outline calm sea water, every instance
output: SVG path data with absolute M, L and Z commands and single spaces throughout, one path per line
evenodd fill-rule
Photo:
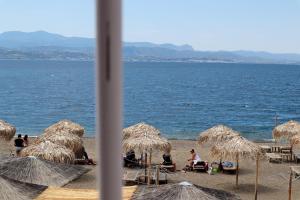
M 169 138 L 176 138 L 193 139 L 202 131 L 216 124 L 226 124 L 241 132 L 246 137 L 250 139 L 270 139 L 276 112 L 280 123 L 291 119 L 300 120 L 300 66 L 284 65 L 236 64 L 170 63 L 125 63 L 124 70 L 124 127 L 142 121 L 152 124 L 157 127 Z M 61 119 L 71 119 L 83 125 L 86 129 L 87 135 L 92 136 L 95 132 L 95 95 L 94 66 L 93 62 L 65 61 L 0 61 L 0 118 L 5 120 L 15 125 L 18 132 L 34 135 L 41 133 L 44 128 Z

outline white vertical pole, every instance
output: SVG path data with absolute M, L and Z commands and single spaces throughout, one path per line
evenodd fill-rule
M 97 64 L 97 75 L 96 79 L 97 85 L 97 116 L 96 120 L 97 142 L 97 157 L 100 162 L 98 166 L 98 178 L 100 174 L 99 190 L 100 198 L 106 200 L 116 200 L 121 199 L 122 195 L 121 191 L 122 181 L 121 139 L 122 123 L 122 81 L 121 46 L 122 46 L 121 33 L 121 0 L 96 0 L 97 18 L 96 22 L 97 32 L 97 50 L 96 54 Z

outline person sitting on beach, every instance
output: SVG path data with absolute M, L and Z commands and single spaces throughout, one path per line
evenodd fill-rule
M 92 160 L 94 159 L 89 158 L 87 152 L 86 153 L 84 146 L 83 149 L 83 156 L 85 159 L 87 164 L 90 165 L 96 165 L 96 163 Z
M 161 169 L 164 169 L 171 172 L 175 172 L 176 170 L 176 163 L 173 162 L 172 159 L 171 155 L 169 150 L 165 152 L 162 157 L 163 157 L 163 161 L 164 160 L 162 164 L 161 162 Z
M 192 170 L 194 165 L 198 163 L 197 162 L 201 161 L 201 160 L 200 156 L 196 153 L 194 149 L 193 148 L 190 152 L 191 154 L 191 158 L 186 161 L 188 161 L 188 165 L 186 165 L 186 167 L 182 170 L 185 172 L 188 170 Z
M 173 164 L 170 152 L 165 152 L 162 157 L 163 157 L 163 161 L 164 160 L 162 164 L 163 165 L 172 165 Z
M 16 152 L 17 155 L 18 157 L 21 151 L 24 147 L 24 140 L 22 139 L 22 135 L 20 134 L 19 133 L 17 139 L 15 139 L 15 142 Z
M 29 135 L 25 135 L 23 139 L 24 143 L 24 147 L 27 147 L 29 145 L 28 136 Z
M 137 166 L 138 164 L 138 160 L 136 158 L 134 150 L 131 150 L 127 152 L 125 157 L 124 158 L 124 166 L 126 167 Z

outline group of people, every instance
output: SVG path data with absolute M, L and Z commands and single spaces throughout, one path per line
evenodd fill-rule
M 20 134 L 18 134 L 17 140 L 16 138 L 14 142 L 15 142 L 16 153 L 17 155 L 18 156 L 23 148 L 28 146 L 29 145 L 28 136 L 29 135 L 25 135 L 22 139 L 22 135 Z
M 182 170 L 185 172 L 193 169 L 195 165 L 202 161 L 199 155 L 200 154 L 197 154 L 193 148 L 190 152 L 191 156 L 187 161 L 188 162 L 184 169 Z M 124 158 L 124 166 L 127 167 L 133 166 L 137 166 L 139 165 L 138 160 L 135 156 L 135 152 L 132 150 L 128 152 L 127 152 L 125 157 Z M 163 163 L 162 161 L 161 165 L 166 166 L 174 165 L 175 167 L 175 163 L 172 160 L 172 158 L 170 152 L 168 151 L 169 152 L 165 152 L 162 157 L 163 159 Z
M 23 151 L 21 150 L 29 145 L 28 135 L 25 135 L 22 139 L 22 135 L 20 134 L 19 133 L 17 137 L 14 142 L 14 143 L 16 150 L 16 155 L 19 156 L 21 151 Z M 94 159 L 89 158 L 87 152 L 86 152 L 84 147 L 83 146 L 81 151 L 82 153 L 82 157 L 84 161 L 84 164 L 92 165 L 96 165 L 96 163 L 92 160 Z

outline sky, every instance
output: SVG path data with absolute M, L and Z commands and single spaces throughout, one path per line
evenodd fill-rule
M 266 51 L 280 53 L 300 53 L 300 0 L 221 0 L 129 0 L 123 0 L 123 40 L 133 42 L 145 42 L 183 44 L 189 44 L 198 50 L 243 50 Z M 26 32 L 39 30 L 43 30 L 68 36 L 73 36 L 94 37 L 95 29 L 95 11 L 94 0 L 28 0 L 24 1 L 16 0 L 0 0 L 0 32 L 15 30 L 26 31 Z

